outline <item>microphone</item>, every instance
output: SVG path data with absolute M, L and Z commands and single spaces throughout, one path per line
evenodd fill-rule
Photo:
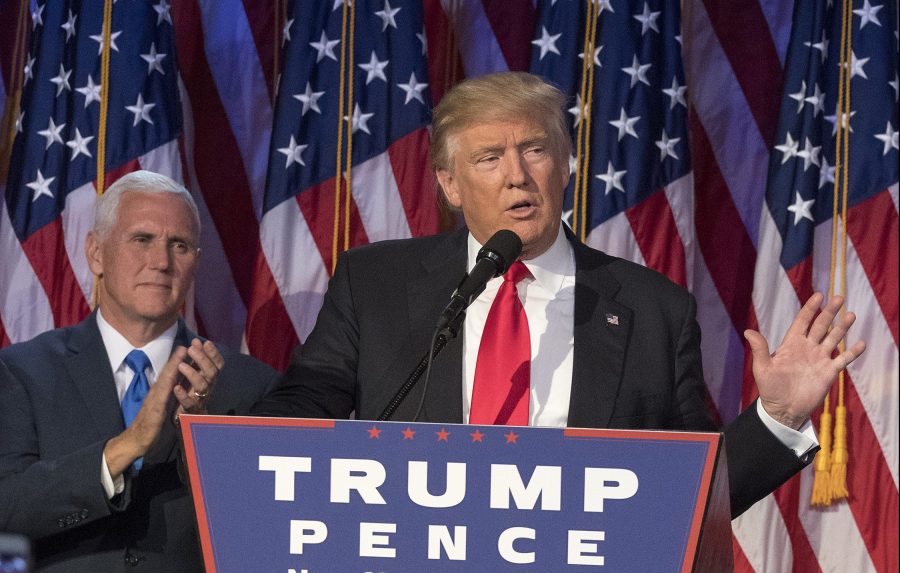
M 500 230 L 495 233 L 478 252 L 475 265 L 470 273 L 466 274 L 452 295 L 450 301 L 442 313 L 437 323 L 437 331 L 443 330 L 483 291 L 488 281 L 493 278 L 504 274 L 518 257 L 522 249 L 521 239 L 511 230 Z
M 476 263 L 471 272 L 464 276 L 438 320 L 429 349 L 377 419 L 381 421 L 390 419 L 417 383 L 424 372 L 425 376 L 424 388 L 413 421 L 418 421 L 425 402 L 433 359 L 445 346 L 449 340 L 457 336 L 465 315 L 464 310 L 484 289 L 487 282 L 492 278 L 504 274 L 518 257 L 522 249 L 521 239 L 511 230 L 501 230 L 494 234 L 479 251 L 476 257 Z

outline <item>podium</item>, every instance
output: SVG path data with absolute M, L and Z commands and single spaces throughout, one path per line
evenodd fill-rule
M 271 571 L 299 573 L 491 572 L 508 571 L 722 572 L 733 570 L 729 496 L 722 434 L 708 433 L 547 428 L 182 415 L 180 420 L 206 572 Z

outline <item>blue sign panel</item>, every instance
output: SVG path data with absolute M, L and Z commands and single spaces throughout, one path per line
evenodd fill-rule
M 365 422 L 183 416 L 182 426 L 207 571 L 402 573 L 413 571 L 465 572 L 599 570 L 623 572 L 690 571 L 720 439 L 720 434 Z

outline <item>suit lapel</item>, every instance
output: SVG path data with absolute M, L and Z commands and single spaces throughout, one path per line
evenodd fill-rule
M 73 327 L 67 345 L 68 354 L 66 360 L 66 367 L 73 384 L 78 390 L 95 427 L 101 436 L 108 437 L 121 433 L 125 428 L 109 358 L 96 323 L 96 311 L 85 320 Z
M 614 403 L 622 380 L 625 355 L 631 330 L 632 310 L 613 300 L 621 285 L 608 271 L 607 266 L 613 258 L 585 246 L 569 235 L 575 253 L 576 273 L 573 377 L 568 420 L 570 427 L 607 427 L 612 414 Z
M 574 427 L 604 427 L 608 425 L 623 375 L 624 360 L 632 325 L 632 310 L 614 301 L 620 285 L 605 267 L 614 259 L 579 242 L 567 231 L 575 253 L 576 273 L 573 378 L 569 410 L 568 425 Z M 409 281 L 409 300 L 410 336 L 413 341 L 424 340 L 422 355 L 433 332 L 434 323 L 465 272 L 467 229 L 462 229 L 454 233 L 422 258 L 418 274 Z M 448 343 L 433 365 L 423 414 L 420 421 L 462 423 L 462 335 Z M 409 419 L 414 413 L 424 382 L 424 376 L 394 419 Z
M 436 322 L 466 270 L 466 239 L 469 233 L 465 228 L 449 235 L 421 260 L 420 273 L 409 282 L 409 301 L 410 333 L 413 341 L 420 340 L 424 342 L 420 356 L 425 354 Z M 426 400 L 420 421 L 433 422 L 462 423 L 462 338 L 461 334 L 451 340 L 433 362 Z M 416 389 L 410 395 L 403 410 L 412 416 L 420 398 L 424 379 L 424 373 Z

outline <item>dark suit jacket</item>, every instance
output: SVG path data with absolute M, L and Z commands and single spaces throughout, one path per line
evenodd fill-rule
M 125 474 L 125 491 L 109 501 L 100 483 L 101 454 L 107 441 L 125 429 L 109 361 L 94 314 L 76 326 L 58 329 L 0 351 L 0 530 L 27 534 L 34 542 L 38 569 L 50 571 L 201 571 L 202 566 L 191 497 L 179 474 L 177 428 L 167 423 L 158 447 L 146 455 L 139 475 Z M 212 414 L 244 414 L 277 378 L 277 372 L 253 358 L 220 347 L 226 362 L 207 407 Z M 180 323 L 174 344 L 186 346 L 197 336 Z
M 348 251 L 340 257 L 314 329 L 277 388 L 252 409 L 256 414 L 299 417 L 344 418 L 354 411 L 359 419 L 376 419 L 427 350 L 437 318 L 466 269 L 466 229 L 454 233 L 418 239 L 381 242 Z M 709 417 L 700 356 L 700 333 L 695 317 L 695 301 L 689 293 L 657 272 L 587 247 L 568 235 L 574 249 L 576 268 L 573 382 L 567 423 L 573 427 L 712 431 L 717 429 Z M 738 515 L 809 463 L 811 455 L 801 461 L 760 422 L 753 406 L 725 429 L 733 516 Z M 462 423 L 462 344 L 459 338 L 452 340 L 434 361 L 421 422 Z M 419 384 L 395 413 L 394 420 L 411 420 L 424 390 Z M 611 324 L 606 317 L 615 316 L 619 325 Z

